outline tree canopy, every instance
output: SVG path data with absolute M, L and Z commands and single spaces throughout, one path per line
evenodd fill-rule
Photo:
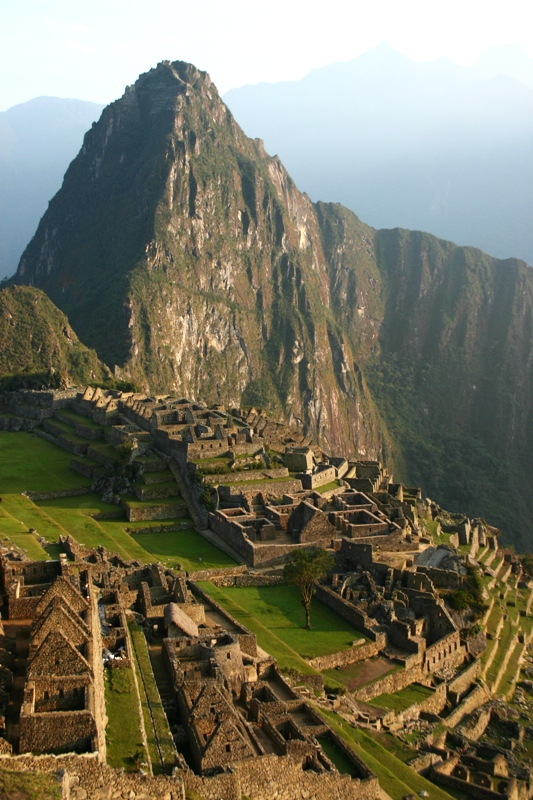
M 315 591 L 315 582 L 326 574 L 333 567 L 333 556 L 323 550 L 307 551 L 302 549 L 293 551 L 290 561 L 285 565 L 283 574 L 288 583 L 296 586 L 301 591 L 303 605 L 306 613 L 306 628 L 311 629 L 310 614 L 311 601 Z

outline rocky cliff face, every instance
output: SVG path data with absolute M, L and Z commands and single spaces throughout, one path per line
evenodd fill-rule
M 318 433 L 328 447 L 337 448 L 345 438 L 361 455 L 376 456 L 381 436 L 369 395 L 356 363 L 354 346 L 340 324 L 335 310 L 355 289 L 340 265 L 331 276 L 325 256 L 318 216 L 311 201 L 299 192 L 277 158 L 269 158 L 259 141 L 251 141 L 241 132 L 207 76 L 188 64 L 164 63 L 140 78 L 122 99 L 107 108 L 98 124 L 93 127 L 20 263 L 17 279 L 43 288 L 68 315 L 80 336 L 119 374 L 131 377 L 152 390 L 166 389 L 211 401 L 257 403 L 279 409 Z M 361 317 L 360 336 L 376 338 L 378 329 Z M 353 256 L 354 265 L 368 256 L 365 250 Z M 336 212 L 331 210 L 323 213 L 335 226 Z
M 207 75 L 187 64 L 166 62 L 139 78 L 121 99 L 109 106 L 89 133 L 19 264 L 17 281 L 43 288 L 68 316 L 76 332 L 119 376 L 131 378 L 152 391 L 167 390 L 213 402 L 263 404 L 312 431 L 327 449 L 372 458 L 383 454 L 399 468 L 401 477 L 419 481 L 452 509 L 458 505 L 474 513 L 484 509 L 480 499 L 492 498 L 490 518 L 503 524 L 502 501 L 520 497 L 521 463 L 533 453 L 531 434 L 532 272 L 519 261 L 499 262 L 477 251 L 408 231 L 374 231 L 341 205 L 311 203 L 296 187 L 278 159 L 267 156 L 260 141 L 245 138 Z M 465 475 L 473 488 L 468 496 L 457 491 Z

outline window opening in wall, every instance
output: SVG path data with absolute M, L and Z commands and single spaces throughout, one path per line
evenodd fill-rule
M 226 744 L 226 752 L 230 753 L 231 751 L 231 746 L 230 744 Z
M 44 700 L 48 700 L 49 698 L 49 693 L 50 692 L 46 691 L 44 693 Z
M 63 689 L 59 689 L 59 697 L 62 698 L 64 697 L 64 691 Z
M 229 651 L 227 654 L 227 658 L 228 660 L 231 659 L 231 654 Z

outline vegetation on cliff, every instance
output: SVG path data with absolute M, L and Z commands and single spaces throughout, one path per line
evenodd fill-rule
M 0 290 L 0 389 L 15 389 L 24 386 L 38 387 L 42 385 L 57 388 L 74 384 L 111 382 L 112 377 L 108 369 L 98 358 L 95 352 L 81 343 L 64 315 L 41 290 L 23 286 L 14 286 Z

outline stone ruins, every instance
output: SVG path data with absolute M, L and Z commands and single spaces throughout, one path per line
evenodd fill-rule
M 504 680 L 515 683 L 524 659 L 530 660 L 532 586 L 516 556 L 499 548 L 497 531 L 482 521 L 446 513 L 417 489 L 397 483 L 380 463 L 328 455 L 299 432 L 267 419 L 262 410 L 213 407 L 169 397 L 152 397 L 90 388 L 79 391 L 19 391 L 9 396 L 0 424 L 4 430 L 29 430 L 72 453 L 72 466 L 131 522 L 175 520 L 172 529 L 179 537 L 180 517 L 190 517 L 199 533 L 235 559 L 237 566 L 191 572 L 127 561 L 101 547 L 94 551 L 65 536 L 60 561 L 30 562 L 13 549 L 0 556 L 3 625 L 0 650 L 0 765 L 13 770 L 42 770 L 62 774 L 63 795 L 74 800 L 162 796 L 170 800 L 196 795 L 207 800 L 330 798 L 334 800 L 372 800 L 379 795 L 378 778 L 319 711 L 335 712 L 339 720 L 356 728 L 417 741 L 413 768 L 442 784 L 484 800 L 531 798 L 533 789 L 526 747 L 533 729 L 515 718 L 533 712 L 527 680 L 515 691 L 519 710 L 509 711 Z M 315 598 L 354 628 L 354 643 L 340 652 L 308 659 L 311 674 L 284 674 L 250 631 L 211 596 L 202 580 L 222 587 L 275 586 L 283 582 L 283 563 L 298 548 L 323 548 L 334 554 L 334 569 L 315 586 Z M 156 775 L 153 762 L 131 775 L 106 766 L 106 708 L 104 675 L 122 668 L 137 672 L 132 624 L 159 653 L 164 668 L 155 677 L 167 715 L 172 744 L 172 775 Z M 359 665 L 369 666 L 368 678 L 332 692 L 324 672 L 347 676 Z M 509 619 L 512 633 L 505 655 L 500 647 L 504 622 Z M 459 601 L 477 591 L 478 612 Z M 389 697 L 408 698 L 402 705 L 386 704 Z M 136 466 L 126 473 L 119 463 Z

